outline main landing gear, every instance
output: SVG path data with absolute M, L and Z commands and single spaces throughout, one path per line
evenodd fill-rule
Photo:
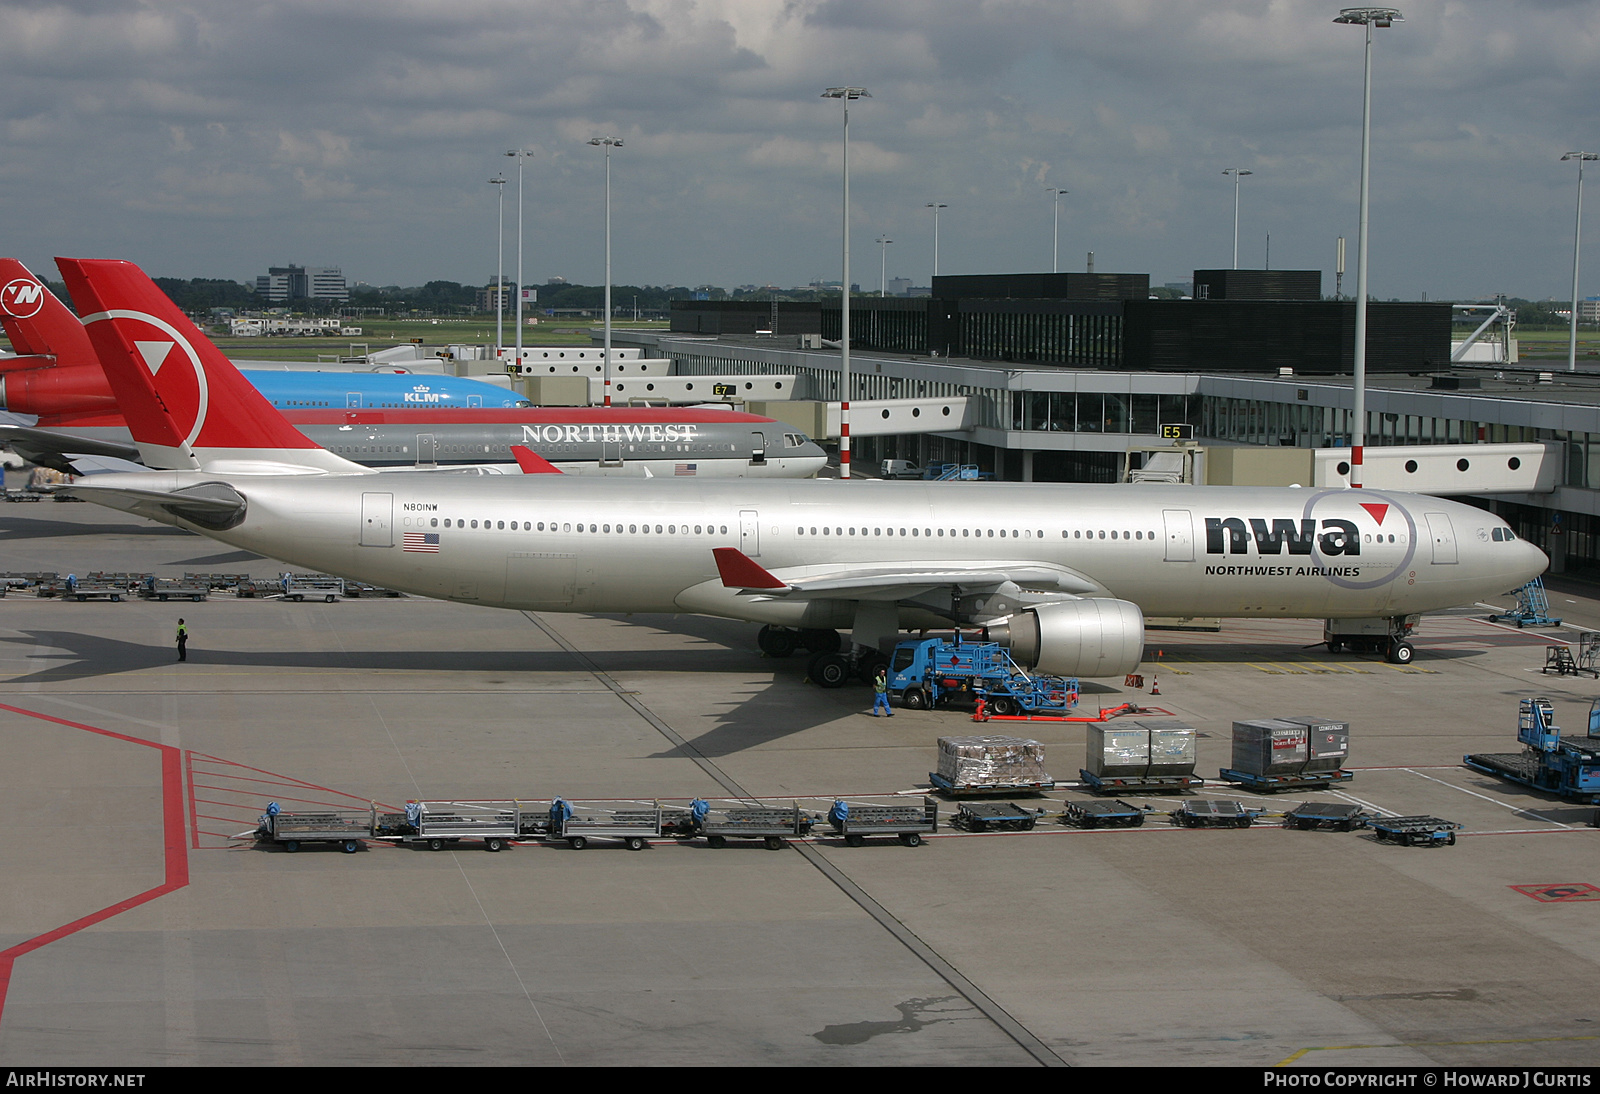
M 842 638 L 836 630 L 798 629 L 768 625 L 762 627 L 758 634 L 758 646 L 767 657 L 784 658 L 803 648 L 814 654 L 837 652 L 842 648 Z

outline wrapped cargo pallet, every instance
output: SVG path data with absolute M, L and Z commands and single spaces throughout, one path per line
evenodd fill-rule
M 938 776 L 954 787 L 970 787 L 1031 785 L 1054 782 L 1044 769 L 1044 748 L 1038 741 L 1002 735 L 974 735 L 938 738 Z

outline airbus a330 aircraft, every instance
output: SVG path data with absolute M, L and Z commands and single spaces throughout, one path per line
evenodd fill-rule
M 567 473 L 675 477 L 810 477 L 826 466 L 826 452 L 794 428 L 766 417 L 720 408 L 538 408 L 494 386 L 452 377 L 258 371 L 241 373 L 309 439 L 356 462 L 376 468 L 497 465 L 513 470 L 512 446 L 525 445 Z M 0 324 L 22 357 L 0 360 L 0 408 L 38 416 L 37 427 L 0 426 L 0 441 L 31 461 L 72 473 L 74 454 L 137 459 L 105 374 L 80 320 L 16 259 L 0 258 Z
M 700 612 L 765 624 L 763 645 L 816 649 L 811 678 L 835 686 L 878 657 L 879 644 L 905 626 L 983 625 L 1008 638 L 1018 660 L 1047 672 L 1081 676 L 1121 676 L 1141 662 L 1145 614 L 1387 620 L 1396 659 L 1409 660 L 1408 617 L 1501 593 L 1542 572 L 1547 559 L 1492 514 L 1447 500 L 1367 490 L 897 482 L 577 479 L 556 475 L 450 478 L 409 471 L 379 475 L 317 447 L 291 428 L 135 267 L 123 262 L 61 259 L 59 264 L 148 464 L 172 470 L 111 476 L 69 488 L 80 496 L 282 560 L 431 597 L 507 608 L 583 612 Z M 852 628 L 853 646 L 836 652 L 836 628 Z

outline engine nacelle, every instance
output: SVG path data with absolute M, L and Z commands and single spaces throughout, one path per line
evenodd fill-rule
M 1016 613 L 1005 627 L 990 627 L 990 638 L 1008 645 L 1016 663 L 1046 674 L 1077 677 L 1121 676 L 1136 671 L 1144 654 L 1144 623 L 1141 609 L 1131 602 L 1108 598 L 1093 598 L 1044 604 Z

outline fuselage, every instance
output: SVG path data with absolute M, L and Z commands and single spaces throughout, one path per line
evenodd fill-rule
M 808 481 L 582 481 L 556 476 L 472 478 L 402 474 L 249 479 L 188 473 L 136 476 L 160 490 L 224 478 L 248 500 L 246 517 L 236 528 L 200 533 L 283 560 L 432 597 L 503 607 L 594 612 L 696 612 L 799 626 L 846 626 L 852 606 L 844 601 L 752 597 L 722 586 L 712 554 L 715 547 L 737 547 L 768 570 L 788 575 L 909 564 L 1058 567 L 1082 578 L 1088 595 L 1129 600 L 1150 616 L 1370 617 L 1407 615 L 1471 602 L 1517 587 L 1545 569 L 1546 557 L 1487 511 L 1430 497 L 1368 491 L 1259 488 Z
M 286 409 L 281 413 L 303 434 L 324 448 L 357 463 L 382 469 L 464 464 L 514 464 L 512 445 L 524 445 L 567 472 L 666 477 L 724 476 L 792 479 L 814 475 L 826 464 L 826 452 L 792 427 L 758 415 L 716 409 L 619 407 L 610 409 L 587 407 L 405 410 Z M 42 419 L 39 426 L 102 441 L 129 444 L 132 436 L 118 415 L 76 419 Z

